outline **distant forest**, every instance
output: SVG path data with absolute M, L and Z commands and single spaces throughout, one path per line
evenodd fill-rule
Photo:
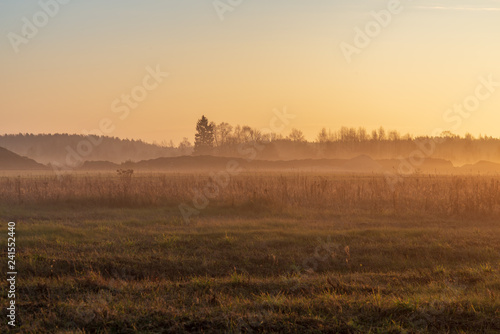
M 96 136 L 92 135 L 88 137 L 81 135 L 59 134 L 17 134 L 13 135 L 6 135 L 0 136 L 0 146 L 5 148 L 20 155 L 25 156 L 45 164 L 51 163 L 55 161 L 61 164 L 65 164 L 65 160 L 68 154 L 75 151 L 80 143 L 85 141 L 94 143 L 88 155 L 84 156 L 84 160 L 95 161 L 108 161 L 119 163 L 130 160 L 136 161 L 166 156 L 172 156 L 186 154 L 190 154 L 192 151 L 191 147 L 184 151 L 181 149 L 153 144 L 146 143 L 139 140 L 120 139 L 115 137 Z
M 413 152 L 419 149 L 418 144 L 433 140 L 438 143 L 433 151 L 432 158 L 450 160 L 456 165 L 475 163 L 482 160 L 500 163 L 500 139 L 483 136 L 476 138 L 471 135 L 459 136 L 446 131 L 438 137 L 403 135 L 394 130 L 386 131 L 383 127 L 369 132 L 363 128 L 354 128 L 342 127 L 335 131 L 321 129 L 314 141 L 307 141 L 300 130 L 294 128 L 286 135 L 271 133 L 264 134 L 252 127 L 238 125 L 234 127 L 227 123 L 214 124 L 203 117 L 198 121 L 194 144 L 190 143 L 187 138 L 177 145 L 172 142 L 159 144 L 152 144 L 137 140 L 121 139 L 114 137 L 61 134 L 13 134 L 0 136 L 0 146 L 19 154 L 45 164 L 56 162 L 63 164 L 70 151 L 74 152 L 82 140 L 94 143 L 91 150 L 85 155 L 84 160 L 91 161 L 109 161 L 117 163 L 186 155 L 208 155 L 245 158 L 249 147 L 256 147 L 258 153 L 255 159 L 273 160 L 315 159 L 328 158 L 348 159 L 364 154 L 376 159 L 394 159 L 400 157 L 406 158 Z

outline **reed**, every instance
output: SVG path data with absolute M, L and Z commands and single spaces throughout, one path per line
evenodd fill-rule
M 470 216 L 478 217 L 500 215 L 500 176 L 454 176 L 418 175 L 404 178 L 393 187 L 382 175 L 348 175 L 297 173 L 244 173 L 231 178 L 227 185 L 218 186 L 208 175 L 198 174 L 166 173 L 133 173 L 133 171 L 120 171 L 115 174 L 92 173 L 88 174 L 68 174 L 61 180 L 51 175 L 35 175 L 19 177 L 5 176 L 0 178 L 0 201 L 10 204 L 22 204 L 59 205 L 64 203 L 110 207 L 172 207 L 182 203 L 191 203 L 197 191 L 202 194 L 207 185 L 217 185 L 218 190 L 216 196 L 210 199 L 209 207 L 213 209 L 231 207 L 269 210 L 279 212 L 296 209 L 305 209 L 313 211 L 327 210 L 343 214 L 365 213 L 370 214 L 384 213 L 395 214 L 425 214 L 443 216 Z

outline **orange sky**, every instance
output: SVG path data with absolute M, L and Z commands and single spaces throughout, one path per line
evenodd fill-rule
M 0 4 L 0 26 L 5 37 L 0 42 L 0 98 L 1 114 L 0 133 L 40 133 L 57 132 L 80 133 L 98 128 L 102 119 L 109 119 L 115 127 L 108 135 L 126 138 L 139 138 L 149 141 L 192 139 L 196 120 L 203 114 L 216 123 L 246 124 L 259 128 L 267 127 L 273 115 L 272 109 L 285 107 L 296 116 L 284 134 L 294 127 L 302 129 L 308 139 L 313 139 L 322 127 L 334 129 L 344 126 L 385 127 L 415 134 L 429 134 L 437 128 L 461 134 L 468 132 L 500 137 L 500 86 L 496 88 L 470 112 L 446 111 L 458 104 L 473 103 L 481 78 L 492 77 L 494 82 L 500 82 L 500 28 L 500 1 L 401 1 L 394 13 L 390 12 L 390 1 L 242 1 L 239 6 L 214 8 L 214 1 L 108 1 L 104 4 L 95 0 L 54 5 L 55 0 L 44 0 L 48 19 L 44 22 L 43 9 L 38 1 Z M 156 86 L 152 80 L 146 79 L 147 95 L 122 119 L 124 104 L 114 103 L 133 92 L 141 95 L 148 70 L 158 67 L 169 75 Z M 369 39 L 369 45 L 356 48 L 356 31 L 381 26 Z M 343 51 L 346 45 L 357 49 L 348 62 Z M 35 33 L 25 26 L 27 21 L 42 23 Z M 387 20 L 382 24 L 372 15 L 373 10 Z M 118 105 L 122 112 L 114 113 Z

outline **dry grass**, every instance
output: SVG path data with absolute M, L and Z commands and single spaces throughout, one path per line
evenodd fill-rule
M 474 176 L 414 176 L 404 178 L 393 187 L 384 177 L 379 175 L 361 176 L 297 173 L 265 173 L 255 174 L 245 173 L 232 178 L 227 186 L 218 186 L 218 195 L 210 201 L 210 208 L 239 208 L 248 206 L 276 211 L 299 207 L 317 210 L 331 210 L 344 214 L 370 213 L 375 214 L 379 213 L 449 215 L 480 217 L 494 217 L 500 215 L 500 177 Z M 202 193 L 208 184 L 218 184 L 206 175 L 184 174 L 156 174 L 148 173 L 122 174 L 84 174 L 66 175 L 61 181 L 54 176 L 48 175 L 21 177 L 0 177 L 0 199 L 3 203 L 14 204 L 38 204 L 43 205 L 67 203 L 89 205 L 137 207 L 155 207 L 170 206 L 192 202 L 197 190 Z
M 19 318 L 23 333 L 162 333 L 276 332 L 401 333 L 494 333 L 500 331 L 500 240 L 498 180 L 484 177 L 411 177 L 398 185 L 394 193 L 381 176 L 347 176 L 300 174 L 243 174 L 234 178 L 191 224 L 185 224 L 177 208 L 181 201 L 192 201 L 192 188 L 204 189 L 209 179 L 205 176 L 184 174 L 135 174 L 128 181 L 115 175 L 73 175 L 60 182 L 50 176 L 10 177 L 0 179 L 0 220 L 17 220 Z M 5 285 L 2 285 L 2 305 L 6 300 Z M 6 272 L 6 263 L 2 261 L 0 270 Z M 4 250 L 6 239 L 2 238 L 0 245 Z M 0 331 L 7 329 L 3 322 Z

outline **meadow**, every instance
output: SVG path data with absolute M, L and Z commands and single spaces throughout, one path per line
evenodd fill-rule
M 0 217 L 3 226 L 0 244 L 5 255 L 8 221 L 16 221 L 16 239 L 18 282 L 18 326 L 14 331 L 25 333 L 266 333 L 498 333 L 500 329 L 500 176 L 465 176 L 413 175 L 393 184 L 382 175 L 342 175 L 307 172 L 239 173 L 218 189 L 188 222 L 179 211 L 179 203 L 194 206 L 197 192 L 204 192 L 208 185 L 219 184 L 204 173 L 137 173 L 72 173 L 60 179 L 50 174 L 12 174 L 0 176 Z M 7 304 L 6 285 L 2 284 L 2 306 Z M 6 258 L 0 265 L 1 271 L 7 272 Z M 1 322 L 0 331 L 7 332 L 6 320 Z

